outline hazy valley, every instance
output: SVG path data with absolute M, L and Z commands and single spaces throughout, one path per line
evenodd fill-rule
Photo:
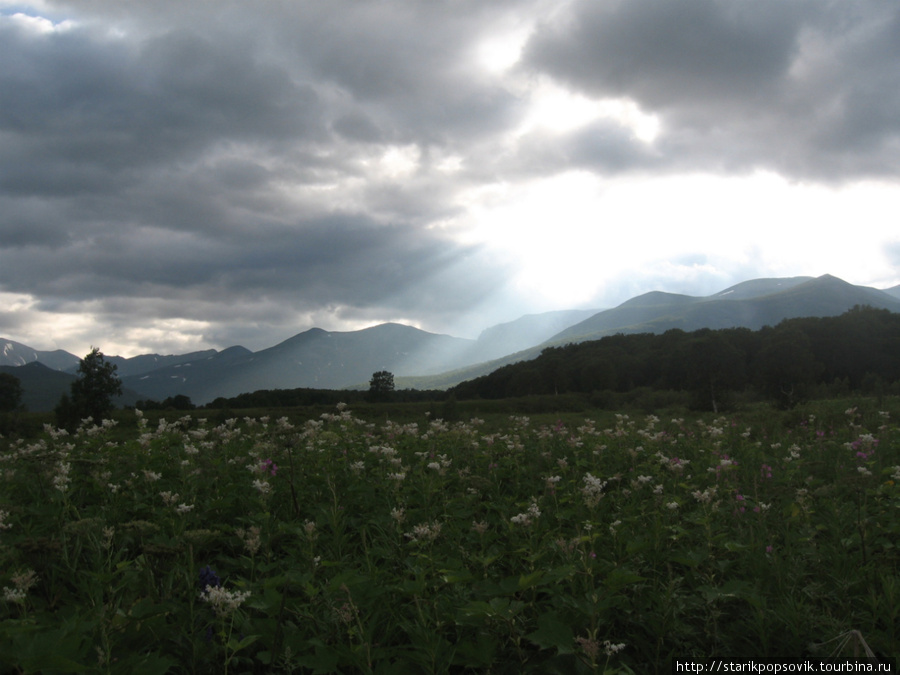
M 836 316 L 859 304 L 900 313 L 900 287 L 883 290 L 857 286 L 828 275 L 816 278 L 806 277 L 750 280 L 709 296 L 697 297 L 656 291 L 637 296 L 612 309 L 559 311 L 527 316 L 488 328 L 475 340 L 436 334 L 399 324 L 383 324 L 357 331 L 343 332 L 313 328 L 257 353 L 239 346 L 179 355 L 142 355 L 130 358 L 106 355 L 116 365 L 126 391 L 120 403 L 132 404 L 139 399 L 159 400 L 182 394 L 197 404 L 262 389 L 318 388 L 322 389 L 365 388 L 373 371 L 388 370 L 394 373 L 398 388 L 445 388 L 488 373 L 506 364 L 535 358 L 547 347 L 594 340 L 619 333 L 661 333 L 672 328 L 686 330 L 774 326 L 786 318 Z M 74 379 L 80 357 L 63 351 L 40 351 L 8 339 L 0 339 L 0 371 L 14 374 L 23 383 L 25 405 L 32 411 L 51 409 Z

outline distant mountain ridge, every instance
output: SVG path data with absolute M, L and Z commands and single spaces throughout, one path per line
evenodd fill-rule
M 619 333 L 661 333 L 671 329 L 691 330 L 744 327 L 756 330 L 767 325 L 773 326 L 788 318 L 837 316 L 859 304 L 900 313 L 900 287 L 889 289 L 897 294 L 868 287 L 855 286 L 828 274 L 817 278 L 807 277 L 760 279 L 743 282 L 712 295 L 698 297 L 654 291 L 629 299 L 617 307 L 599 312 L 586 319 L 563 330 L 539 345 L 483 364 L 477 364 L 437 377 L 410 378 L 403 381 L 405 386 L 421 388 L 433 387 L 440 388 L 451 387 L 460 382 L 487 374 L 505 365 L 536 358 L 544 348 L 598 339 Z
M 11 340 L 0 338 L 0 366 L 20 366 L 35 362 L 39 362 L 54 370 L 66 370 L 70 368 L 76 368 L 80 362 L 79 358 L 63 350 L 47 351 L 40 351 Z
M 859 304 L 900 312 L 900 286 L 885 290 L 856 286 L 829 275 L 818 277 L 799 277 L 749 280 L 709 296 L 699 297 L 654 291 L 629 299 L 617 307 L 601 311 L 567 310 L 526 316 L 485 329 L 477 340 L 434 334 L 410 326 L 388 323 L 356 331 L 341 332 L 312 328 L 258 353 L 239 346 L 179 355 L 142 355 L 130 358 L 106 356 L 116 367 L 125 387 L 140 397 L 158 400 L 183 393 L 199 404 L 260 389 L 329 388 L 365 387 L 373 371 L 388 370 L 394 373 L 398 387 L 446 388 L 513 362 L 535 358 L 546 347 L 597 339 L 614 333 L 661 332 L 674 328 L 690 331 L 702 328 L 746 327 L 756 329 L 790 318 L 839 315 Z M 0 339 L 0 367 L 21 376 L 27 394 L 30 378 L 41 379 L 40 390 L 50 391 L 46 383 L 52 378 L 38 369 L 18 370 L 26 364 L 41 363 L 57 371 L 75 372 L 80 358 L 62 351 L 41 352 L 10 340 Z M 32 396 L 29 409 L 50 409 L 58 400 L 58 393 L 51 403 L 46 395 L 41 405 Z
M 852 285 L 831 275 L 824 275 L 818 278 L 800 277 L 785 279 L 764 279 L 741 283 L 714 295 L 705 297 L 679 296 L 654 292 L 630 300 L 615 308 L 601 312 L 562 331 L 546 342 L 550 345 L 595 339 L 615 333 L 660 332 L 673 328 L 689 331 L 704 328 L 746 327 L 754 330 L 791 318 L 838 315 L 859 304 L 900 312 L 900 298 L 873 288 Z

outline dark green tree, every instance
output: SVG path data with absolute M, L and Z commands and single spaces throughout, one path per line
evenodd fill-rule
M 376 401 L 383 401 L 388 399 L 394 391 L 395 387 L 393 374 L 388 371 L 384 370 L 373 373 L 369 387 L 369 399 Z
M 117 366 L 106 361 L 103 355 L 98 348 L 92 348 L 91 352 L 82 359 L 78 369 L 79 377 L 71 384 L 71 405 L 74 413 L 81 419 L 91 417 L 97 425 L 114 409 L 113 398 L 122 394 L 122 387 L 121 382 L 116 373 Z
M 23 395 L 23 391 L 20 379 L 9 373 L 0 373 L 0 412 L 11 412 L 20 406 Z
M 745 355 L 730 343 L 722 331 L 700 330 L 684 346 L 685 361 L 688 367 L 686 378 L 687 387 L 692 394 L 695 406 L 701 409 L 711 410 L 715 413 L 730 406 L 730 394 L 744 383 L 745 375 Z
M 756 373 L 761 390 L 782 409 L 791 409 L 806 398 L 821 369 L 821 365 L 816 361 L 808 335 L 787 322 L 774 329 L 764 330 L 762 346 L 756 360 Z

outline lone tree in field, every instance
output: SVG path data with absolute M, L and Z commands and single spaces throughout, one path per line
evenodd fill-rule
M 373 374 L 370 381 L 369 394 L 370 400 L 379 401 L 387 400 L 395 389 L 394 381 L 394 377 L 392 373 L 388 371 L 378 371 Z
M 95 423 L 100 423 L 114 408 L 112 398 L 122 394 L 122 383 L 116 374 L 117 366 L 106 361 L 103 355 L 98 348 L 92 348 L 91 352 L 82 360 L 78 368 L 79 378 L 71 384 L 71 404 L 74 412 L 79 418 L 92 417 Z

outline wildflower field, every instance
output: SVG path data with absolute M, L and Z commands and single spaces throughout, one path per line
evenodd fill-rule
M 213 423 L 195 416 L 149 424 L 86 423 L 73 435 L 47 427 L 39 439 L 0 439 L 0 673 L 499 673 L 668 673 L 672 658 L 854 656 L 847 631 L 856 631 L 879 656 L 900 653 L 900 430 L 894 420 L 900 412 L 860 402 L 859 407 L 668 419 L 599 413 L 596 420 L 540 422 L 523 416 L 450 423 L 424 416 L 418 423 L 366 422 L 343 406 L 310 422 L 248 417 Z

